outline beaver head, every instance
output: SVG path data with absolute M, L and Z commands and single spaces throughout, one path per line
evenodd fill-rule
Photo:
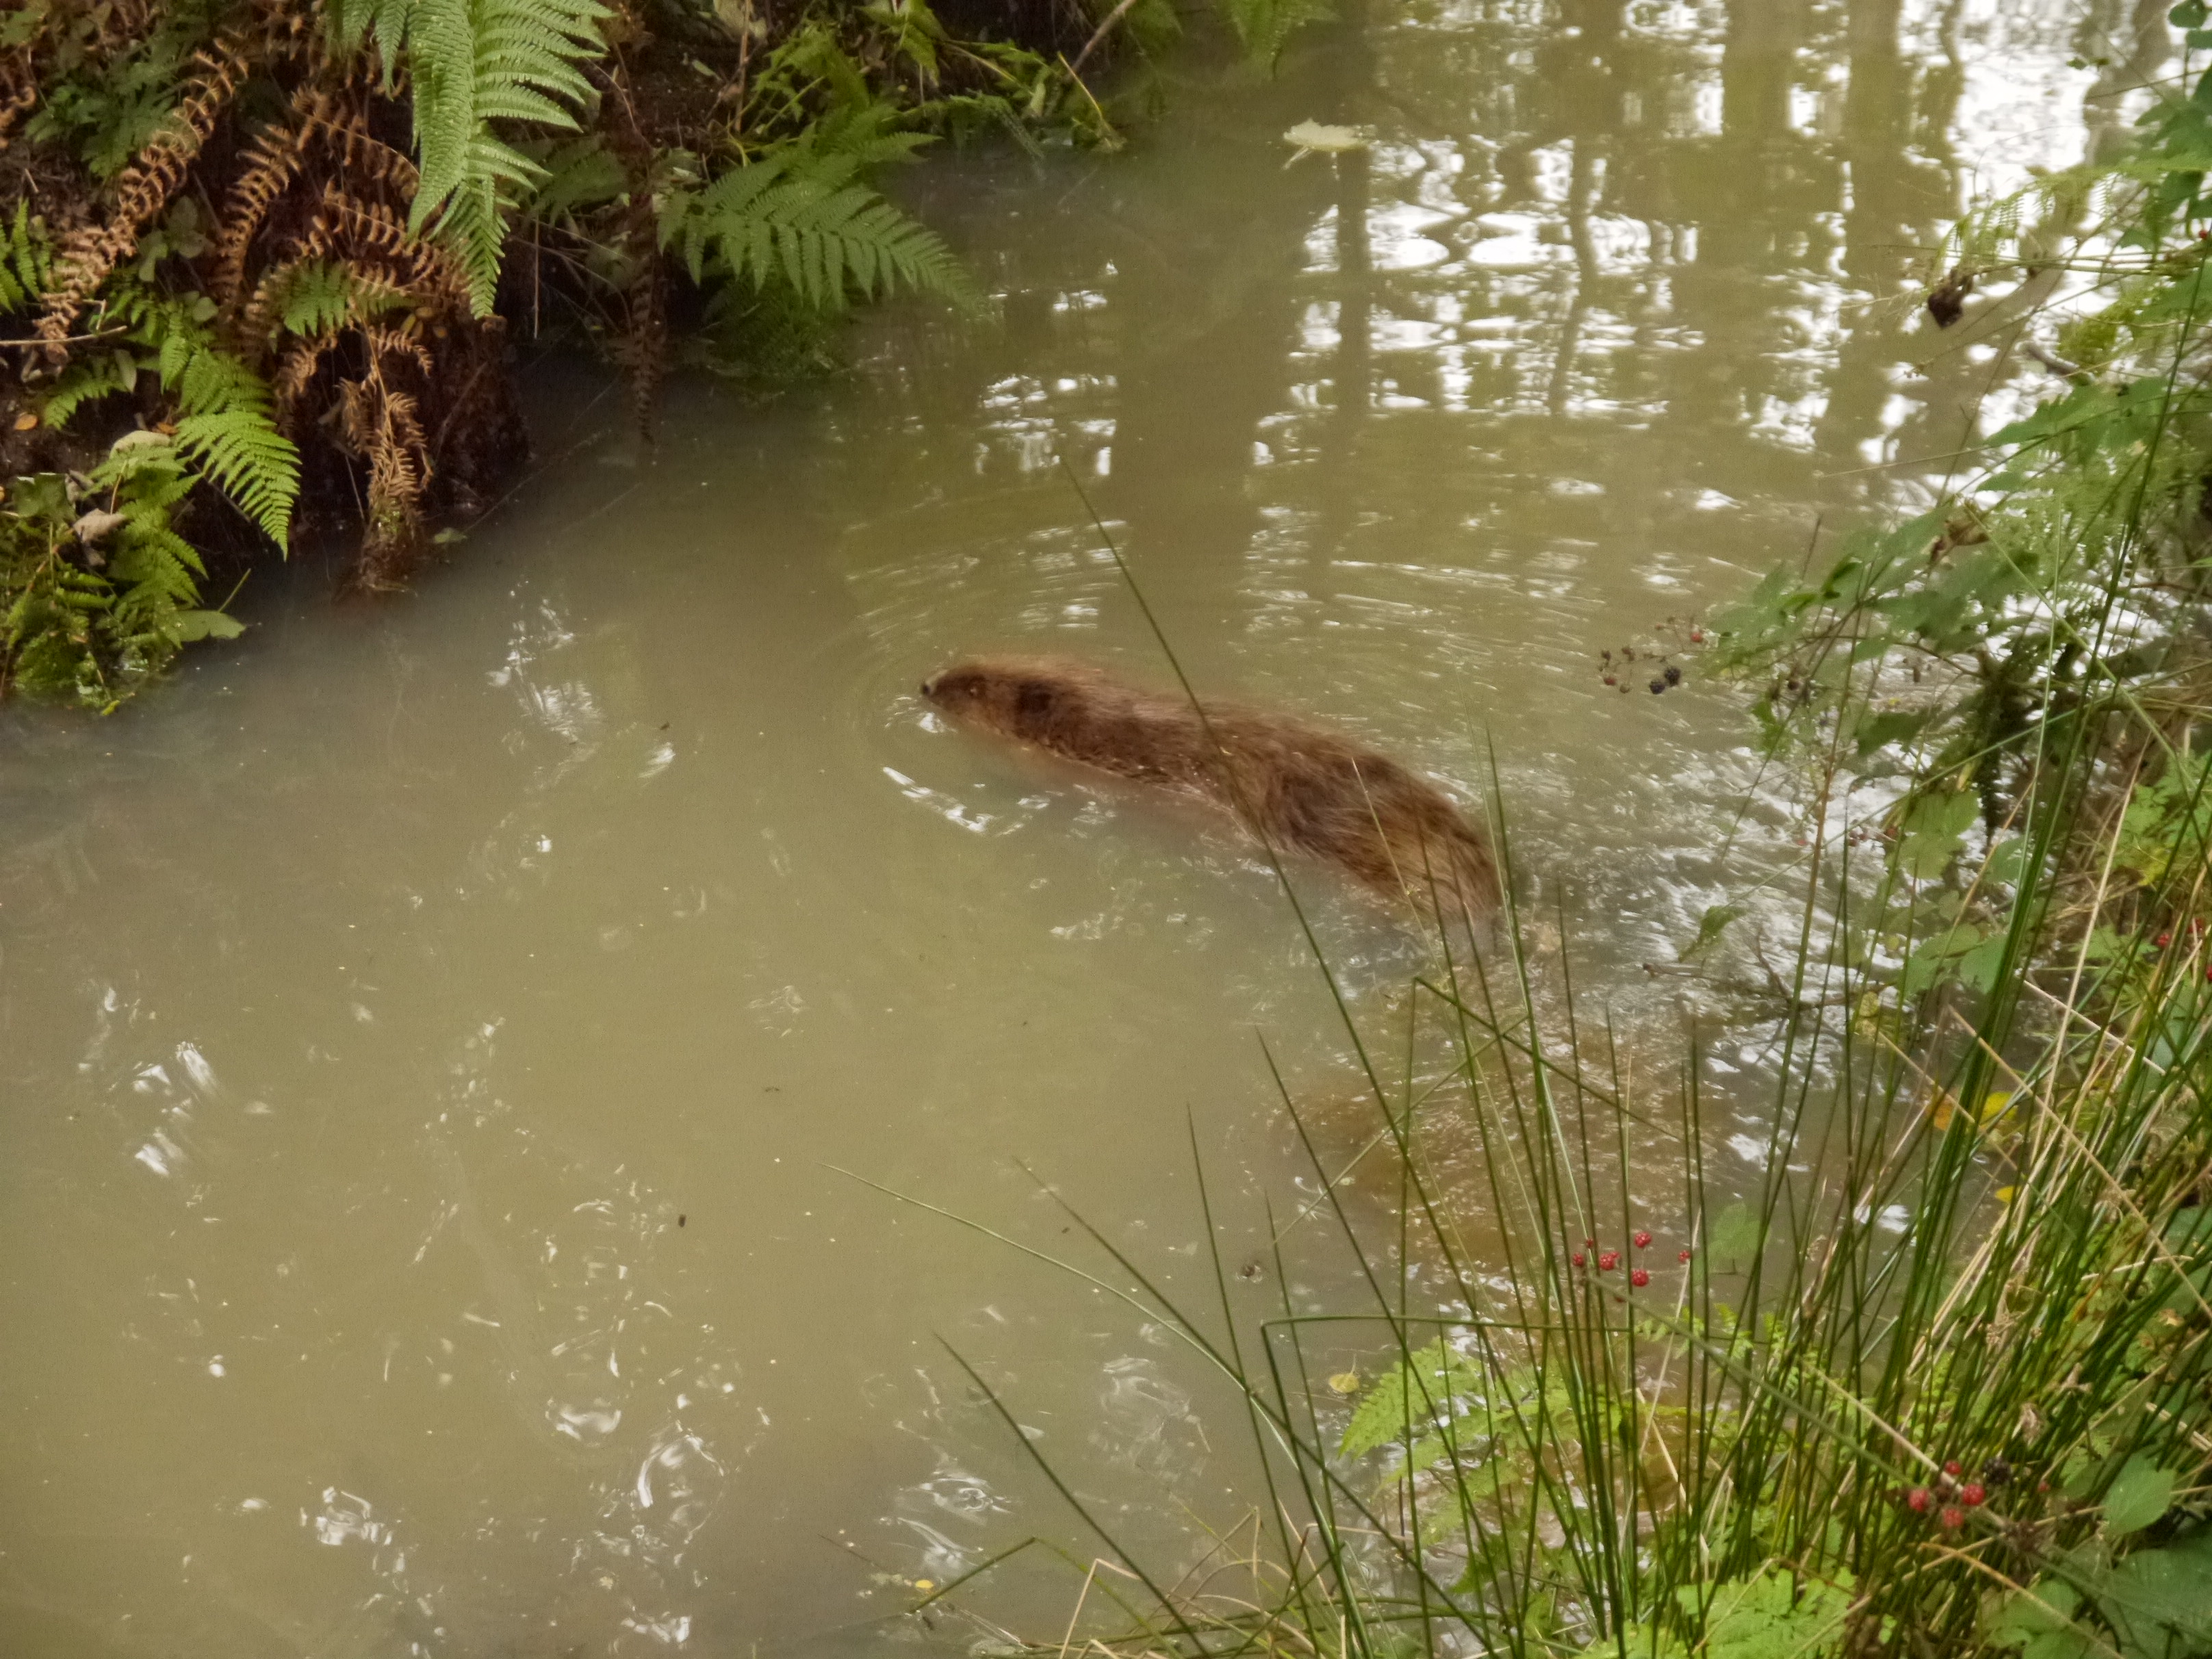
M 1018 736 L 1036 736 L 1050 725 L 1065 696 L 1066 685 L 1042 670 L 1029 670 L 1019 665 L 970 662 L 946 669 L 922 684 L 921 696 L 954 717 L 974 721 Z

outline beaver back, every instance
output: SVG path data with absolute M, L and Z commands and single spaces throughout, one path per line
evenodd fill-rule
M 1498 878 L 1486 844 L 1446 795 L 1389 758 L 1337 735 L 1284 717 L 1232 706 L 1206 705 L 1203 719 L 1188 699 L 1123 686 L 1090 665 L 1057 659 L 1006 658 L 965 661 L 927 681 L 922 694 L 950 715 L 1101 771 L 1200 794 L 1229 811 L 1265 842 L 1331 861 L 1371 890 L 1454 913 L 1486 914 L 1497 906 Z

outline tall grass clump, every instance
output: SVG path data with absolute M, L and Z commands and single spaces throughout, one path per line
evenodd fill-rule
M 1384 1065 L 1346 1018 L 1401 1182 L 1392 1237 L 1353 1216 L 1317 1152 L 1321 1203 L 1368 1290 L 1359 1307 L 1297 1306 L 1259 1324 L 1179 1302 L 1096 1230 L 1137 1302 L 1174 1328 L 1243 1400 L 1261 1471 L 1236 1595 L 1200 1591 L 1122 1553 L 1122 1628 L 1096 1632 L 1107 1646 L 1177 1654 L 1598 1653 L 1746 1659 L 2018 1651 L 2026 1659 L 2179 1659 L 2212 1653 L 2212 992 L 2206 509 L 2212 80 L 2154 112 L 2134 150 L 1984 209 L 1955 232 L 1938 319 L 1973 287 L 2018 283 L 2018 343 L 2063 379 L 2061 392 L 1986 442 L 1990 465 L 1907 523 L 1857 532 L 1813 574 L 1778 572 L 1723 623 L 1714 659 L 1750 685 L 1774 762 L 1799 769 L 1811 805 L 1798 883 L 1795 951 L 1776 969 L 1762 1144 L 1744 1146 L 1740 1083 L 1723 1121 L 1692 1029 L 1668 1067 L 1581 1014 L 1565 957 L 1540 963 L 1516 914 L 1481 952 L 1451 950 L 1421 979 L 1405 1064 Z M 1449 1190 L 1423 1149 L 1445 1124 L 1480 1150 L 1476 1193 Z M 1718 945 L 1746 911 L 1740 902 L 1709 914 L 1699 945 Z

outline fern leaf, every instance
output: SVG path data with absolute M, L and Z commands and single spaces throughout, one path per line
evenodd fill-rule
M 620 162 L 606 148 L 600 136 L 592 134 L 564 143 L 547 153 L 543 162 L 545 176 L 524 204 L 524 210 L 538 221 L 559 222 L 581 210 L 617 199 L 629 185 Z
M 113 556 L 107 573 L 122 588 L 113 605 L 119 623 L 135 631 L 143 631 L 167 612 L 197 605 L 199 597 L 198 579 L 205 571 L 198 553 L 163 522 L 157 526 L 134 527 Z
M 267 385 L 242 362 L 209 345 L 197 326 L 173 314 L 160 341 L 159 359 L 163 386 L 175 396 L 182 414 L 174 437 L 175 448 L 208 476 L 281 547 L 288 544 L 290 517 L 299 485 L 299 452 L 275 427 L 272 395 Z
M 304 258 L 278 266 L 263 277 L 240 314 L 239 329 L 242 337 L 272 343 L 284 334 L 325 343 L 348 326 L 366 324 L 410 304 L 410 293 L 390 277 L 347 258 Z
M 290 516 L 300 483 L 297 449 L 277 431 L 266 412 L 243 407 L 187 416 L 177 422 L 176 447 L 210 478 L 281 547 L 288 543 Z
M 1249 59 L 1272 72 L 1291 36 L 1302 27 L 1332 19 L 1336 14 L 1329 0 L 1224 0 L 1224 6 Z
M 353 286 L 343 266 L 334 260 L 308 262 L 293 270 L 284 288 L 276 321 L 284 331 L 304 336 L 316 336 L 342 326 L 351 316 L 354 300 Z
M 491 310 L 510 202 L 543 180 L 544 169 L 492 131 L 493 120 L 515 120 L 571 130 L 578 125 L 573 108 L 592 94 L 580 66 L 604 54 L 597 24 L 610 13 L 598 0 L 409 0 L 404 23 L 422 173 L 409 224 L 416 234 L 433 225 L 455 248 L 469 276 L 472 306 L 481 316 Z M 372 21 L 389 58 L 398 44 L 391 38 L 392 4 L 377 5 Z
M 113 350 L 72 360 L 41 406 L 40 417 L 47 427 L 57 429 L 64 428 L 79 407 L 116 392 L 131 391 L 135 384 L 137 361 L 128 350 Z
M 663 246 L 678 251 L 696 280 L 702 279 L 710 259 L 717 260 L 728 277 L 762 289 L 780 280 L 818 311 L 842 310 L 854 292 L 872 297 L 902 287 L 938 294 L 966 306 L 974 302 L 975 290 L 963 268 L 940 238 L 889 202 L 858 176 L 874 162 L 908 156 L 925 135 L 883 131 L 888 112 L 872 106 L 826 118 L 807 134 L 725 174 L 701 192 L 672 192 L 660 222 Z
M 18 199 L 14 217 L 0 232 L 0 313 L 28 308 L 40 300 L 50 280 L 52 257 L 43 221 L 30 216 L 28 199 Z

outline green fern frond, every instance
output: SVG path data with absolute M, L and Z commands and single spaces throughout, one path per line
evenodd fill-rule
M 551 148 L 541 162 L 544 176 L 522 205 L 522 210 L 535 220 L 559 223 L 580 210 L 599 206 L 619 198 L 629 185 L 623 167 L 598 134 L 590 134 Z
M 278 331 L 309 337 L 329 334 L 354 323 L 370 319 L 404 304 L 404 294 L 392 287 L 366 282 L 343 260 L 317 259 L 300 262 L 280 270 L 270 282 L 270 309 Z
M 432 226 L 454 247 L 469 276 L 472 307 L 488 315 L 494 300 L 509 205 L 543 179 L 543 168 L 492 131 L 495 120 L 520 121 L 573 131 L 578 125 L 574 109 L 592 93 L 580 67 L 605 51 L 597 27 L 609 9 L 594 0 L 342 0 L 340 23 L 356 42 L 372 28 L 389 63 L 404 56 L 410 78 L 420 179 L 410 222 L 417 234 Z
M 157 625 L 161 617 L 178 609 L 196 606 L 199 599 L 198 580 L 205 570 L 198 554 L 163 521 L 158 526 L 135 526 L 125 532 L 110 561 L 107 574 L 121 588 L 113 607 L 118 624 L 136 634 Z
M 0 226 L 0 313 L 30 309 L 38 303 L 49 284 L 52 254 L 43 221 L 31 216 L 27 199 L 19 199 L 12 220 Z
M 48 428 L 64 428 L 79 407 L 117 392 L 131 391 L 135 385 L 137 363 L 134 355 L 126 350 L 112 350 L 74 357 L 55 383 L 41 407 L 40 418 Z
M 407 17 L 413 0 L 325 0 L 331 43 L 341 54 L 358 49 L 372 33 L 386 49 L 387 63 L 394 60 L 404 40 Z
M 908 156 L 927 136 L 884 130 L 888 112 L 871 106 L 828 118 L 800 137 L 726 173 L 701 191 L 670 191 L 661 218 L 662 246 L 678 253 L 695 279 L 702 281 L 711 259 L 727 277 L 762 289 L 781 280 L 817 310 L 842 310 L 854 291 L 872 297 L 902 287 L 937 294 L 967 306 L 975 302 L 973 283 L 942 239 L 889 202 L 858 177 L 869 166 Z
M 1249 60 L 1272 71 L 1291 37 L 1304 27 L 1332 20 L 1336 14 L 1329 0 L 1223 0 L 1223 6 Z
M 275 427 L 272 394 L 265 383 L 244 362 L 210 345 L 197 327 L 179 319 L 165 331 L 158 349 L 162 385 L 176 397 L 182 415 L 173 440 L 178 451 L 198 467 L 282 547 L 288 544 L 289 522 L 299 485 L 299 452 Z
M 175 437 L 179 452 L 190 459 L 281 547 L 288 543 L 290 515 L 300 485 L 298 450 L 279 433 L 265 413 L 248 409 L 233 409 L 220 412 L 188 416 L 179 422 Z

